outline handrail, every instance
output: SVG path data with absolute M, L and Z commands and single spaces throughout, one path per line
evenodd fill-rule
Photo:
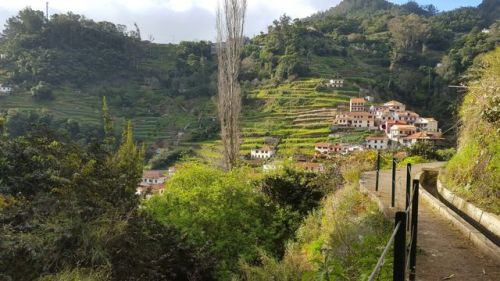
M 398 223 L 395 227 L 391 236 L 382 253 L 376 265 L 369 278 L 368 277 L 368 281 L 373 281 L 379 272 L 385 260 L 385 257 L 390 248 L 401 225 L 401 223 Z
M 418 226 L 419 184 L 419 180 L 415 179 L 412 182 L 412 165 L 408 162 L 406 170 L 406 187 L 405 210 L 397 212 L 395 217 L 396 223 L 392 234 L 376 264 L 371 274 L 367 280 L 374 281 L 379 274 L 386 258 L 387 253 L 392 245 L 394 245 L 394 254 L 393 277 L 393 281 L 405 281 L 408 276 L 410 281 L 416 280 L 416 266 Z M 393 158 L 392 161 L 392 178 L 391 207 L 395 207 L 396 180 L 397 164 L 400 162 Z M 378 151 L 376 170 L 376 180 L 375 191 L 378 192 L 379 183 L 380 159 L 384 158 Z M 409 237 L 409 243 L 406 242 Z

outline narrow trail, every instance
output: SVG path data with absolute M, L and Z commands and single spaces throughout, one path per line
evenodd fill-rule
M 428 281 L 448 280 L 465 281 L 496 281 L 500 280 L 500 261 L 491 258 L 476 248 L 462 233 L 425 203 L 421 199 L 419 211 L 418 240 L 419 254 L 417 258 L 417 280 Z M 380 198 L 388 213 L 394 213 L 394 209 L 390 208 L 391 200 L 391 170 L 380 171 L 380 178 L 379 191 L 375 193 L 375 172 L 367 172 L 362 175 L 361 184 L 368 190 Z M 406 175 L 406 168 L 396 170 L 396 210 L 403 210 L 405 203 Z M 413 177 L 424 169 L 432 169 L 441 167 L 443 163 L 416 164 L 412 170 Z

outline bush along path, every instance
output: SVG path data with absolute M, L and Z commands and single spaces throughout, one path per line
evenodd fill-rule
M 418 220 L 418 243 L 419 253 L 417 259 L 417 280 L 477 280 L 490 281 L 500 280 L 500 261 L 495 260 L 480 251 L 457 229 L 425 203 L 421 201 Z M 395 208 L 391 208 L 392 170 L 386 170 L 380 171 L 379 186 L 378 192 L 375 191 L 376 179 L 376 172 L 369 172 L 362 174 L 361 185 L 371 193 L 380 199 L 386 214 L 392 219 L 394 212 L 405 208 L 406 168 L 396 169 Z M 415 165 L 412 169 L 412 177 L 418 174 L 424 169 L 433 169 L 440 168 L 444 163 L 430 163 Z

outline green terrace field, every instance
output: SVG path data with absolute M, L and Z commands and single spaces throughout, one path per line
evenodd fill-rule
M 208 98 L 201 98 L 191 102 L 198 104 L 196 114 L 188 110 L 183 109 L 182 102 L 165 97 L 163 103 L 167 104 L 165 112 L 162 116 L 148 116 L 144 114 L 128 118 L 118 115 L 123 110 L 110 106 L 111 112 L 115 120 L 115 126 L 117 130 L 121 128 L 127 119 L 132 120 L 134 127 L 134 133 L 137 140 L 143 142 L 148 145 L 158 141 L 176 146 L 180 145 L 190 137 L 193 131 L 199 130 L 199 120 L 213 115 L 214 107 Z M 31 111 L 40 110 L 45 111 L 57 118 L 65 118 L 72 119 L 81 123 L 98 125 L 101 124 L 101 105 L 100 98 L 94 95 L 78 92 L 68 89 L 61 89 L 54 93 L 55 99 L 50 101 L 35 101 L 27 91 L 16 91 L 11 96 L 0 97 L 0 110 L 6 110 L 13 109 L 23 111 Z

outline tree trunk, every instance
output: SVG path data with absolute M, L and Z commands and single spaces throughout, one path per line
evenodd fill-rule
M 219 5 L 217 13 L 217 50 L 219 67 L 218 78 L 218 112 L 221 125 L 221 136 L 224 152 L 224 162 L 225 168 L 229 170 L 233 168 L 238 160 L 240 143 L 239 140 L 240 133 L 239 126 L 239 121 L 241 109 L 241 90 L 239 80 L 240 66 L 241 62 L 240 58 L 243 46 L 243 36 L 246 8 L 246 0 L 222 0 L 222 6 Z

